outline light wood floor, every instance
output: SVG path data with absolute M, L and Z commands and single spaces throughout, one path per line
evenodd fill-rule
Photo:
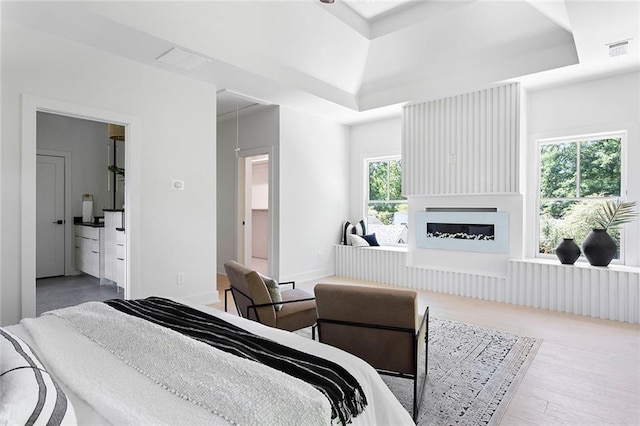
M 419 291 L 419 302 L 421 311 L 428 305 L 432 316 L 459 321 L 531 337 L 542 338 L 543 342 L 508 408 L 502 420 L 502 425 L 640 425 L 640 326 L 579 316 L 424 291 Z M 332 277 L 320 281 L 373 285 L 377 284 Z M 314 284 L 299 283 L 297 287 L 312 291 Z M 219 288 L 226 288 L 226 277 L 219 276 Z M 229 299 L 229 310 L 234 312 L 233 301 Z M 223 302 L 213 306 L 223 310 Z M 221 301 L 225 295 L 221 291 Z

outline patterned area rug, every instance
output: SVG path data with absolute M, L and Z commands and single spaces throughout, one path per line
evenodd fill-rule
M 513 395 L 535 355 L 542 340 L 528 337 L 524 337 L 463 323 L 430 317 L 429 328 L 429 372 L 417 423 L 419 425 L 498 425 Z M 405 408 L 411 413 L 413 397 L 413 380 L 381 375 L 382 378 Z M 424 359 L 419 363 L 424 370 Z M 424 377 L 421 370 L 419 377 Z M 305 330 L 299 333 L 306 335 Z

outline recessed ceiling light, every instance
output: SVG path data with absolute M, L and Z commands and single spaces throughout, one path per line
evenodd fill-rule
M 211 61 L 211 60 L 179 48 L 174 47 L 156 59 L 161 62 L 187 70 L 191 70 L 203 64 Z

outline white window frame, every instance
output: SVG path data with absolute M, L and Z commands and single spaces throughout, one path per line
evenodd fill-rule
M 402 155 L 397 154 L 395 155 L 373 156 L 368 156 L 363 158 L 363 176 L 364 204 L 363 202 L 364 210 L 364 217 L 367 224 L 367 230 L 369 229 L 368 216 L 369 202 L 371 201 L 369 198 L 370 191 L 369 190 L 369 163 L 373 162 L 390 161 L 399 161 L 403 163 Z M 380 243 L 381 245 L 388 246 L 392 246 L 407 247 L 408 243 Z M 408 206 L 408 199 L 403 200 L 398 200 L 397 204 L 406 203 Z M 373 200 L 376 201 L 380 201 L 389 202 L 389 200 Z M 389 185 L 388 179 L 386 184 Z
M 623 130 L 616 131 L 567 136 L 542 139 L 537 139 L 535 146 L 536 152 L 535 181 L 536 183 L 534 208 L 535 234 L 533 239 L 534 245 L 534 253 L 536 258 L 549 259 L 555 259 L 556 255 L 544 253 L 539 253 L 540 231 L 540 207 L 541 199 L 540 195 L 541 175 L 540 153 L 542 145 L 579 142 L 609 138 L 620 138 L 620 196 L 594 197 L 558 198 L 557 201 L 569 201 L 573 200 L 577 201 L 582 199 L 603 201 L 615 199 L 621 197 L 625 199 L 627 194 L 626 179 L 626 160 L 627 132 Z M 625 226 L 620 227 L 620 258 L 611 260 L 613 264 L 625 264 L 626 246 L 626 235 Z M 580 186 L 580 177 L 579 170 L 580 166 L 579 151 L 578 147 L 577 156 L 578 156 L 576 165 L 578 173 L 577 172 L 576 182 L 578 193 Z M 587 262 L 587 260 L 582 252 L 577 262 Z M 550 200 L 548 197 L 544 200 Z

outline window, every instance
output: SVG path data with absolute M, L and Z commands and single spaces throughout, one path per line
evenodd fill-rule
M 603 201 L 620 197 L 622 193 L 622 143 L 624 135 L 619 134 L 595 135 L 552 141 L 540 141 L 538 147 L 539 170 L 538 215 L 538 256 L 542 257 L 555 253 L 555 247 L 565 238 L 573 238 L 579 246 L 593 227 L 597 227 L 592 218 L 595 212 L 600 209 Z M 615 259 L 622 260 L 621 228 L 607 230 L 618 246 L 618 252 Z
M 407 220 L 408 206 L 406 197 L 402 196 L 402 165 L 399 157 L 394 158 L 372 159 L 367 161 L 368 178 L 366 208 L 367 206 L 367 223 L 368 233 L 376 233 L 376 238 L 380 244 L 406 244 L 407 236 Z

